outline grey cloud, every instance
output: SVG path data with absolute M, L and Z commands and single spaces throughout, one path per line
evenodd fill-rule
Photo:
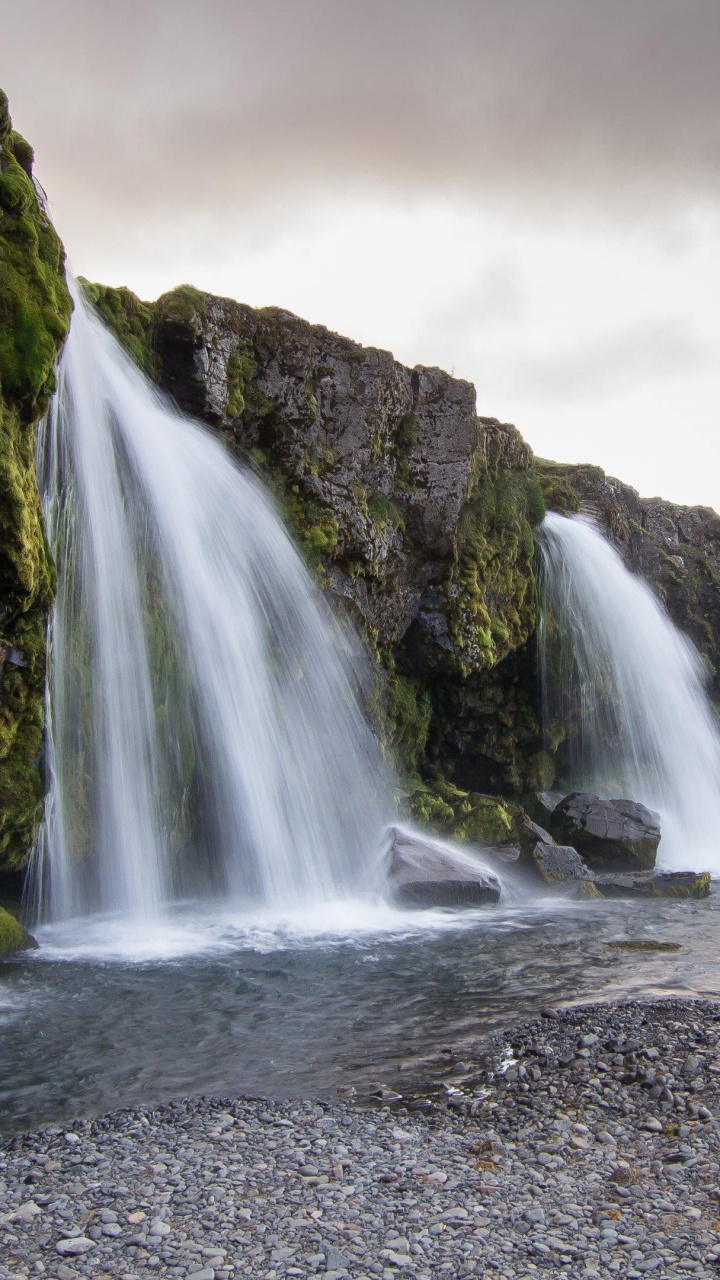
M 443 191 L 479 205 L 504 198 L 552 217 L 569 204 L 655 219 L 669 203 L 717 196 L 720 186 L 720 4 L 715 0 L 423 0 L 118 0 L 111 5 L 91 0 L 0 0 L 5 64 L 1 73 L 19 123 L 40 148 L 41 172 L 47 181 L 71 185 L 77 198 L 134 209 L 134 216 L 153 216 L 174 205 L 180 212 L 233 203 L 240 222 L 272 207 L 286 218 L 293 202 L 321 191 L 383 190 L 420 199 Z
M 637 389 L 647 383 L 660 384 L 715 365 L 712 351 L 680 322 L 669 319 L 650 325 L 639 326 L 564 351 L 545 359 L 529 359 L 518 352 L 513 361 L 515 391 L 538 401 L 560 406 L 608 399 Z

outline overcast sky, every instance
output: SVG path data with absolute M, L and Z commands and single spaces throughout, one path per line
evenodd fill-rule
M 193 0 L 0 0 L 0 82 L 9 94 L 15 124 L 36 146 L 36 166 L 76 273 L 130 287 L 149 299 L 183 281 L 257 305 L 276 304 L 395 354 L 406 363 L 438 364 L 476 382 L 479 412 L 515 422 L 539 455 L 598 463 L 647 494 L 720 506 L 720 0 Z

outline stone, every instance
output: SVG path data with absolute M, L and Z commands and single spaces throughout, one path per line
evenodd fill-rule
M 627 896 L 681 898 L 703 898 L 709 896 L 711 889 L 711 876 L 709 872 L 681 872 L 638 871 L 634 872 L 594 872 L 591 880 L 603 897 L 623 897 Z M 672 944 L 666 944 L 662 949 L 678 949 Z M 644 949 L 651 949 L 652 943 L 643 944 Z M 624 944 L 619 943 L 614 945 L 631 947 L 632 943 Z M 657 944 L 654 949 L 661 949 Z M 640 944 L 635 948 L 640 950 Z
M 545 815 L 547 820 L 564 797 L 562 792 L 556 791 L 542 791 L 536 793 L 535 798 L 540 811 Z
M 404 906 L 427 907 L 469 907 L 498 903 L 501 892 L 501 881 L 488 867 L 470 853 L 394 825 L 388 830 L 389 844 L 386 866 L 390 891 L 397 902 Z
M 95 1242 L 87 1237 L 81 1235 L 59 1241 L 55 1247 L 56 1251 L 63 1256 L 77 1256 L 85 1254 L 96 1247 Z
M 326 1253 L 326 1271 L 336 1271 L 344 1268 L 348 1268 L 350 1264 L 347 1256 L 335 1247 L 329 1246 Z
M 538 841 L 534 847 L 532 857 L 535 866 L 547 883 L 556 884 L 572 881 L 588 881 L 592 878 L 588 867 L 574 848 L 558 845 L 553 841 Z
M 572 844 L 592 868 L 618 870 L 648 869 L 654 866 L 661 834 L 657 815 L 639 803 L 625 799 L 604 799 L 592 793 L 574 792 L 564 797 L 550 815 L 549 824 L 553 838 Z
M 0 957 L 38 948 L 37 940 L 31 936 L 11 913 L 0 906 Z

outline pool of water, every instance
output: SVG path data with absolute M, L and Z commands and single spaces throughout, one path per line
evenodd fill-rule
M 180 906 L 165 922 L 131 927 L 120 919 L 98 918 L 39 930 L 40 950 L 0 964 L 0 1128 L 6 1131 L 189 1094 L 334 1097 L 352 1087 L 362 1096 L 381 1085 L 405 1094 L 434 1073 L 441 1049 L 473 1052 L 489 1032 L 548 1004 L 676 993 L 720 996 L 720 892 L 703 901 L 570 902 L 549 898 L 506 908 L 464 913 L 398 911 L 374 904 L 338 903 L 279 919 Z M 620 940 L 677 943 L 678 951 L 627 950 L 609 945 Z

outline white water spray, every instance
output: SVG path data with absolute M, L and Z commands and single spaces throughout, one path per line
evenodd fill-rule
M 364 673 L 352 641 L 332 618 L 259 482 L 235 465 L 218 439 L 171 408 L 153 389 L 75 292 L 75 315 L 60 367 L 58 391 L 38 444 L 38 468 L 50 543 L 58 571 L 57 601 L 51 628 L 48 706 L 50 790 L 36 868 L 43 914 L 58 919 L 100 910 L 156 919 L 177 896 L 215 894 L 245 905 L 285 909 L 368 891 L 374 883 L 382 835 L 394 811 L 378 750 L 358 705 Z
M 566 774 L 561 780 L 564 790 L 591 790 L 606 796 L 636 799 L 661 814 L 662 835 L 658 862 L 669 868 L 720 871 L 720 733 L 704 687 L 702 662 L 694 648 L 674 625 L 648 585 L 626 569 L 620 557 L 588 518 L 548 514 L 541 530 L 543 613 L 541 628 L 541 660 L 546 731 L 550 736 L 560 727 L 568 734 Z

